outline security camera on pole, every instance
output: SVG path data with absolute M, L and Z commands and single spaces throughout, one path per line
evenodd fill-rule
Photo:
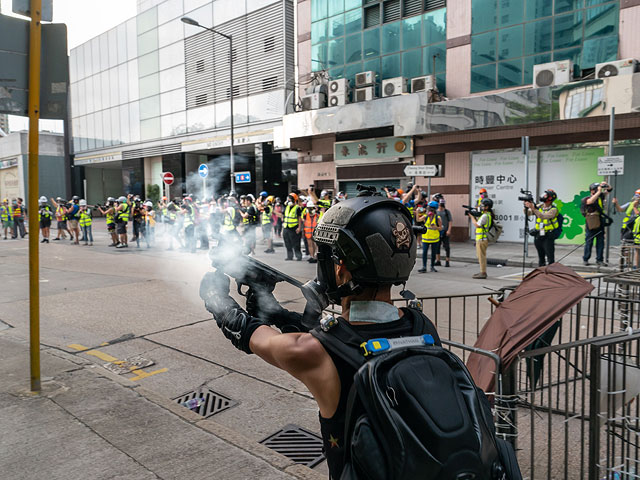
M 234 131 L 233 88 L 233 56 L 232 37 L 206 26 L 200 25 L 198 21 L 188 17 L 182 17 L 181 21 L 186 24 L 202 28 L 229 40 L 229 56 L 230 78 L 229 92 L 230 92 L 230 143 L 230 193 L 235 194 L 235 173 L 234 150 Z

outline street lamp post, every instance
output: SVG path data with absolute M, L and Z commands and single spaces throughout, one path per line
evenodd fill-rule
M 219 35 L 229 41 L 229 51 L 230 85 L 229 89 L 230 93 L 230 116 L 231 114 L 230 126 L 230 193 L 235 193 L 235 172 L 234 149 L 234 121 L 233 98 L 234 94 L 233 89 L 233 58 L 232 37 L 216 30 L 212 28 L 201 25 L 198 21 L 188 17 L 182 17 L 181 21 L 186 24 L 202 28 L 211 32 Z

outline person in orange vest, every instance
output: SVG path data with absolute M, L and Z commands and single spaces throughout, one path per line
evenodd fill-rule
M 317 263 L 316 252 L 317 254 L 317 246 L 312 238 L 313 233 L 318 223 L 319 217 L 318 209 L 312 199 L 308 199 L 303 218 L 303 229 L 309 250 L 309 256 L 308 263 Z

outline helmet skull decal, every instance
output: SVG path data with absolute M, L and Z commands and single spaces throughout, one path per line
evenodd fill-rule
M 396 224 L 395 228 L 392 229 L 392 232 L 396 240 L 396 246 L 399 250 L 404 247 L 409 248 L 411 243 L 410 236 L 410 231 L 406 224 L 402 222 L 398 221 Z

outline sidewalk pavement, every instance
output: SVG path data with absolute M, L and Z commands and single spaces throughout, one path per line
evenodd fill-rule
M 616 246 L 611 246 L 609 263 L 607 267 L 598 267 L 595 262 L 595 245 L 588 266 L 584 266 L 582 257 L 584 248 L 582 245 L 555 245 L 555 261 L 570 267 L 578 271 L 588 272 L 609 273 L 617 272 L 620 248 Z M 487 251 L 487 264 L 492 265 L 513 266 L 518 267 L 523 265 L 523 254 L 524 250 L 523 243 L 505 242 L 490 244 Z M 451 261 L 477 263 L 474 241 L 467 242 L 451 243 Z M 538 267 L 538 256 L 534 245 L 531 241 L 528 246 L 528 256 L 524 258 L 524 267 L 529 268 Z M 422 256 L 420 248 L 417 256 Z
M 0 333 L 0 464 L 0 478 L 23 479 L 175 479 L 181 478 L 198 479 L 325 479 L 323 475 L 293 462 L 277 453 L 209 419 L 204 419 L 186 408 L 117 376 L 97 365 L 58 349 L 43 347 L 41 357 L 43 386 L 40 394 L 29 393 L 29 345 L 6 330 Z

